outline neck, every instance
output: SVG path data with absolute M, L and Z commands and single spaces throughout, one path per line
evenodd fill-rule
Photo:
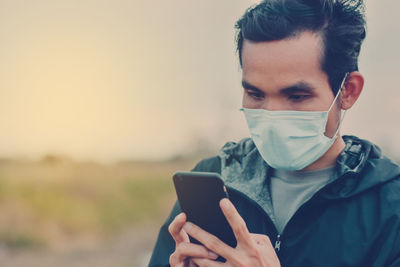
M 303 169 L 301 170 L 303 171 L 307 171 L 323 169 L 335 165 L 337 157 L 341 154 L 345 147 L 345 143 L 342 138 L 340 134 L 338 134 L 338 136 L 335 141 L 326 153 L 316 161 L 311 164 Z

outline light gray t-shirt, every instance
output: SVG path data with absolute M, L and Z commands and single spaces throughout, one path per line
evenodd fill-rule
M 279 233 L 282 233 L 285 226 L 300 206 L 310 199 L 314 194 L 328 183 L 337 177 L 335 165 L 324 169 L 309 171 L 291 171 L 277 170 L 275 169 L 271 177 L 271 195 L 276 227 Z

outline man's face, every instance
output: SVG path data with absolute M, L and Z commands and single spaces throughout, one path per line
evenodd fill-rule
M 327 111 L 332 103 L 335 97 L 330 87 L 327 74 L 321 68 L 321 58 L 323 51 L 323 45 L 320 36 L 309 32 L 304 32 L 293 38 L 278 41 L 264 42 L 252 42 L 245 40 L 242 49 L 242 67 L 243 75 L 242 82 L 244 90 L 242 106 L 245 108 L 254 109 L 264 109 L 273 111 L 282 110 L 311 111 Z M 329 115 L 325 136 L 332 137 L 335 133 L 340 117 L 339 106 L 334 104 Z

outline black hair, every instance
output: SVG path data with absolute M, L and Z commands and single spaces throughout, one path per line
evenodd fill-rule
M 310 31 L 316 33 L 320 33 L 324 44 L 323 54 L 321 60 L 321 69 L 328 75 L 330 85 L 335 95 L 344 77 L 347 72 L 358 71 L 358 58 L 360 51 L 361 45 L 366 35 L 365 8 L 362 0 L 265 0 L 247 10 L 244 14 L 236 23 L 235 27 L 237 30 L 236 42 L 240 65 L 242 65 L 242 49 L 244 40 L 256 42 L 260 42 L 281 40 L 295 36 L 304 31 Z

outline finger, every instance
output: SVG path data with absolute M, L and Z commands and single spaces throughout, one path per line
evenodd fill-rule
M 248 230 L 245 222 L 241 216 L 239 214 L 234 206 L 230 201 L 229 199 L 225 198 L 220 201 L 220 206 L 228 222 L 231 227 L 234 234 L 238 243 L 246 245 L 250 245 L 252 240 L 251 239 L 250 234 Z
M 250 235 L 253 241 L 255 241 L 256 244 L 262 246 L 267 246 L 272 247 L 272 244 L 268 236 L 267 235 L 252 233 L 250 233 Z
M 186 221 L 186 217 L 185 213 L 180 213 L 180 214 L 176 216 L 169 226 L 168 229 L 169 232 L 177 244 L 183 242 L 189 242 L 189 238 L 187 234 L 182 230 L 182 228 Z
M 176 260 L 179 262 L 181 262 L 190 257 L 205 258 L 214 260 L 218 258 L 218 255 L 209 250 L 203 246 L 201 245 L 190 243 L 183 242 L 178 244 L 174 252 Z
M 256 244 L 257 249 L 261 252 L 262 257 L 263 257 L 265 262 L 269 262 L 272 266 L 280 266 L 279 260 L 275 250 L 268 236 L 261 234 L 252 234 L 254 233 L 250 234 L 253 240 Z
M 222 242 L 222 241 L 213 235 L 205 231 L 199 227 L 189 222 L 186 222 L 183 228 L 187 234 L 191 236 L 197 240 L 210 250 L 223 257 L 226 259 L 236 259 L 235 256 L 236 258 L 235 250 L 231 247 Z
M 195 264 L 191 259 L 192 258 L 189 258 L 189 262 L 188 267 L 196 267 L 199 266 Z
M 220 262 L 210 260 L 201 258 L 193 258 L 190 260 L 196 264 L 196 265 L 200 267 L 204 266 L 211 267 L 220 267 L 224 266 L 224 264 Z

